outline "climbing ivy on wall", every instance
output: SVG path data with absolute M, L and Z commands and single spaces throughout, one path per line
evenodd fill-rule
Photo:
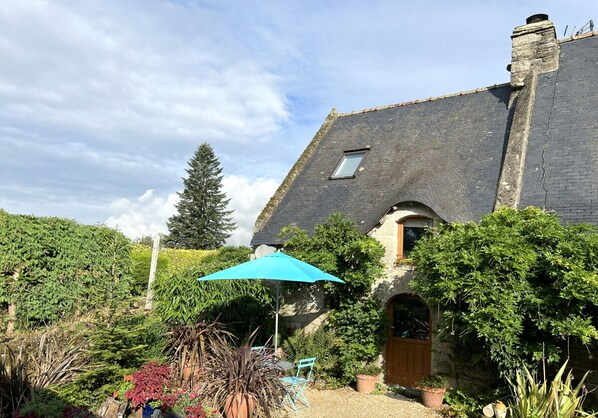
M 530 207 L 520 211 L 505 208 L 483 217 L 479 223 L 453 224 L 441 225 L 438 230 L 419 241 L 411 255 L 417 266 L 417 276 L 411 283 L 413 290 L 422 294 L 430 306 L 439 308 L 443 319 L 438 329 L 444 336 L 453 336 L 456 344 L 467 348 L 456 352 L 468 353 L 473 357 L 489 359 L 502 376 L 511 376 L 523 363 L 532 369 L 543 356 L 549 362 L 558 363 L 565 353 L 567 343 L 575 341 L 590 344 L 598 342 L 598 235 L 595 228 L 585 225 L 562 226 L 555 215 Z
M 81 225 L 71 220 L 20 215 L 12 215 L 0 209 L 0 317 L 2 329 L 28 329 L 48 324 L 76 314 L 82 314 L 94 308 L 110 306 L 129 296 L 129 269 L 130 265 L 129 242 L 125 236 L 115 230 L 102 226 Z
M 285 239 L 285 251 L 292 255 L 344 280 L 346 284 L 323 283 L 325 290 L 328 307 L 332 308 L 328 320 L 328 327 L 333 330 L 343 343 L 339 350 L 340 373 L 336 377 L 340 383 L 346 384 L 352 381 L 358 368 L 362 363 L 375 361 L 381 352 L 386 338 L 387 320 L 385 311 L 379 300 L 370 295 L 372 285 L 382 275 L 383 267 L 381 259 L 384 254 L 384 248 L 377 240 L 360 232 L 353 222 L 340 213 L 334 213 L 322 224 L 316 226 L 311 237 L 306 231 L 296 227 L 285 227 L 280 235 Z

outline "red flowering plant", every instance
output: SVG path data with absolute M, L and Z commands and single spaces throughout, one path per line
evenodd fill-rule
M 167 365 L 161 365 L 156 362 L 149 362 L 143 366 L 138 372 L 133 373 L 130 379 L 133 387 L 125 392 L 125 397 L 131 404 L 133 408 L 138 408 L 148 404 L 154 407 L 168 407 L 175 404 L 179 396 L 169 393 L 168 385 L 171 374 L 171 368 Z
M 181 389 L 176 403 L 173 407 L 173 411 L 179 415 L 183 415 L 187 418 L 208 418 L 216 416 L 219 416 L 216 410 L 205 405 L 202 401 L 198 389 Z

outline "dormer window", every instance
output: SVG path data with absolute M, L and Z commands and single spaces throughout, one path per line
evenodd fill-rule
M 366 153 L 366 150 L 357 150 L 355 151 L 348 151 L 344 153 L 343 158 L 339 164 L 330 178 L 331 179 L 354 178 L 356 172 Z
M 412 217 L 403 219 L 398 222 L 398 246 L 397 259 L 400 260 L 404 258 L 408 258 L 411 251 L 414 247 L 416 242 L 426 233 L 427 228 L 432 227 L 433 223 L 432 219 L 421 217 Z

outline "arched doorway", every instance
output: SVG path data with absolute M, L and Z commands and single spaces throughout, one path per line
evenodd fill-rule
M 426 305 L 418 296 L 410 294 L 400 294 L 391 299 L 388 305 L 388 315 L 390 320 L 389 335 L 386 347 L 386 382 L 408 386 L 412 386 L 423 377 L 431 373 L 431 337 L 430 312 Z

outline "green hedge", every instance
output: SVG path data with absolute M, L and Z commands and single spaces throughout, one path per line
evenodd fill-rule
M 16 308 L 15 329 L 29 329 L 44 325 L 101 307 L 111 306 L 130 296 L 130 242 L 124 235 L 112 229 L 102 226 L 81 225 L 71 220 L 10 214 L 0 209 L 0 326 L 5 329 L 9 321 L 9 306 Z
M 160 250 L 158 257 L 156 275 L 158 277 L 165 277 L 194 266 L 198 264 L 204 259 L 218 251 L 212 250 L 199 250 L 177 249 L 165 248 Z M 132 247 L 131 253 L 133 284 L 132 290 L 133 294 L 138 295 L 144 294 L 147 288 L 152 252 L 152 248 L 146 245 L 134 244 Z

